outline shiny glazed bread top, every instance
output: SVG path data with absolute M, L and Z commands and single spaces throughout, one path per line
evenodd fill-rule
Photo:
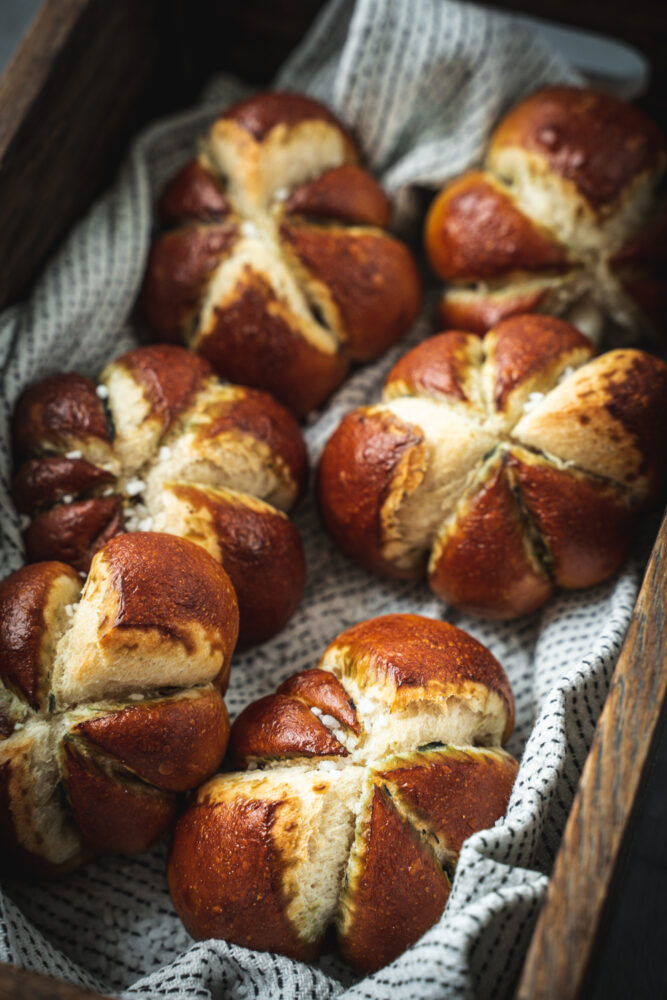
M 142 295 L 143 316 L 155 337 L 184 343 L 208 359 L 220 374 L 240 383 L 269 390 L 299 416 L 322 404 L 343 379 L 351 362 L 374 359 L 400 337 L 417 315 L 421 291 L 416 265 L 406 247 L 384 231 L 391 215 L 388 200 L 373 177 L 358 164 L 357 150 L 348 132 L 324 105 L 298 94 L 263 92 L 231 107 L 213 123 L 198 158 L 187 164 L 165 189 L 158 208 L 163 225 L 172 227 L 155 241 L 150 255 Z
M 452 331 L 430 338 L 404 356 L 388 374 L 382 403 L 348 413 L 325 447 L 319 470 L 319 495 L 324 521 L 333 538 L 349 556 L 377 573 L 418 578 L 426 568 L 434 592 L 459 609 L 486 617 L 510 618 L 536 610 L 558 587 L 586 587 L 605 579 L 619 567 L 627 551 L 635 512 L 655 501 L 664 491 L 666 469 L 667 365 L 651 355 L 637 350 L 614 350 L 591 360 L 591 343 L 571 325 L 553 317 L 526 315 L 504 320 L 482 339 L 471 333 Z
M 205 360 L 178 346 L 156 345 L 134 349 L 107 365 L 98 385 L 76 373 L 59 374 L 28 387 L 17 404 L 13 424 L 15 448 L 20 464 L 11 489 L 19 510 L 31 517 L 25 535 L 28 557 L 34 560 L 57 559 L 86 572 L 93 554 L 110 538 L 121 531 L 152 530 L 168 531 L 199 543 L 225 566 L 237 591 L 241 612 L 241 642 L 245 645 L 261 642 L 281 629 L 297 606 L 303 588 L 305 569 L 300 537 L 284 512 L 289 511 L 306 485 L 307 457 L 299 428 L 290 413 L 264 392 L 221 383 Z
M 131 853 L 144 849 L 165 832 L 176 813 L 176 794 L 196 785 L 216 769 L 226 747 L 230 727 L 223 699 L 238 628 L 238 609 L 232 585 L 221 566 L 201 548 L 172 535 L 140 533 L 113 538 L 95 557 L 84 585 L 72 568 L 57 562 L 35 563 L 12 574 L 0 584 L 0 793 L 3 803 L 0 831 L 5 866 L 16 865 L 32 875 L 51 874 L 71 869 L 97 852 Z
M 571 320 L 596 341 L 620 327 L 624 337 L 652 324 L 659 330 L 667 311 L 667 206 L 655 194 L 667 162 L 667 145 L 658 127 L 639 110 L 608 94 L 587 89 L 554 87 L 540 91 L 518 105 L 503 119 L 490 139 L 484 170 L 468 172 L 446 186 L 431 206 L 425 229 L 426 247 L 433 270 L 448 283 L 440 307 L 440 321 L 444 327 L 459 327 L 481 333 L 509 315 L 530 311 L 554 314 Z
M 451 876 L 464 838 L 491 824 L 504 813 L 516 772 L 516 761 L 499 748 L 513 728 L 514 705 L 510 685 L 501 666 L 481 643 L 451 625 L 414 615 L 391 615 L 363 622 L 341 634 L 325 652 L 317 668 L 296 673 L 274 693 L 252 704 L 235 720 L 230 751 L 241 771 L 218 776 L 203 786 L 177 826 L 167 873 L 176 910 L 195 938 L 219 937 L 259 950 L 276 950 L 307 961 L 319 952 L 328 925 L 335 924 L 343 957 L 361 971 L 372 971 L 392 960 L 438 920 L 449 894 Z

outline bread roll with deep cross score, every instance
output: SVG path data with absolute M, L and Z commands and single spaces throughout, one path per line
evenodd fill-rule
M 13 424 L 16 454 L 20 463 L 11 488 L 19 510 L 32 518 L 24 535 L 29 559 L 57 559 L 85 572 L 94 553 L 111 537 L 122 531 L 157 530 L 173 533 L 200 544 L 224 565 L 237 591 L 241 615 L 240 644 L 246 646 L 266 640 L 283 627 L 298 605 L 304 586 L 305 562 L 299 535 L 286 515 L 304 490 L 307 476 L 307 457 L 301 433 L 292 415 L 264 392 L 221 383 L 203 358 L 174 345 L 160 345 L 137 348 L 111 362 L 103 372 L 98 385 L 78 373 L 59 374 L 29 387 L 17 403 Z
M 438 314 L 440 326 L 483 333 L 507 316 L 534 311 L 568 318 L 595 340 L 619 327 L 625 344 L 629 330 L 635 333 L 653 325 L 659 332 L 667 314 L 667 204 L 655 194 L 667 164 L 667 147 L 660 129 L 639 110 L 611 95 L 588 89 L 558 86 L 539 91 L 519 104 L 502 120 L 491 137 L 483 170 L 471 170 L 447 185 L 432 203 L 425 225 L 426 248 L 433 271 L 447 283 Z
M 420 279 L 409 249 L 385 231 L 390 215 L 389 202 L 374 178 L 359 165 L 357 149 L 347 130 L 324 105 L 304 96 L 287 93 L 260 93 L 231 107 L 213 123 L 198 158 L 188 163 L 166 187 L 159 205 L 160 221 L 169 229 L 156 239 L 149 258 L 141 300 L 146 323 L 157 339 L 183 342 L 210 361 L 218 373 L 234 381 L 268 390 L 300 417 L 320 406 L 342 381 L 351 363 L 373 360 L 400 338 L 417 316 L 421 294 Z
M 450 881 L 462 843 L 472 833 L 493 824 L 505 811 L 518 765 L 501 747 L 513 728 L 514 702 L 506 673 L 488 650 L 464 631 L 442 622 L 413 615 L 391 615 L 364 622 L 342 633 L 325 652 L 317 668 L 297 673 L 281 684 L 276 693 L 249 705 L 233 724 L 230 749 L 239 771 L 216 776 L 204 785 L 177 824 L 168 865 L 169 886 L 177 912 L 194 938 L 218 937 L 253 949 L 276 951 L 306 961 L 318 955 L 328 926 L 335 925 L 342 956 L 357 969 L 367 973 L 389 963 L 439 919 L 450 892 Z
M 139 533 L 112 538 L 94 557 L 85 585 L 72 568 L 57 562 L 35 563 L 13 573 L 0 584 L 0 841 L 3 869 L 39 876 L 68 871 L 99 852 L 132 853 L 143 850 L 165 833 L 176 815 L 177 794 L 196 786 L 216 770 L 224 754 L 229 736 L 229 721 L 223 698 L 238 630 L 238 609 L 233 587 L 222 567 L 198 545 L 167 534 Z
M 535 610 L 551 596 L 556 586 L 581 589 L 602 581 L 618 569 L 626 555 L 636 513 L 657 500 L 664 492 L 667 450 L 667 364 L 647 353 L 629 349 L 612 351 L 593 359 L 591 342 L 568 323 L 552 317 L 527 315 L 506 319 L 482 339 L 471 333 L 450 331 L 430 338 L 408 353 L 389 371 L 382 402 L 348 413 L 325 447 L 319 469 L 319 498 L 325 525 L 337 544 L 354 560 L 382 575 L 416 579 L 427 571 L 431 587 L 444 601 L 468 613 L 491 618 L 512 618 Z

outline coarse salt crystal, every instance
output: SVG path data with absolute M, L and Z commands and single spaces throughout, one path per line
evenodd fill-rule
M 102 385 L 98 385 L 96 388 L 96 393 L 99 398 L 103 400 L 108 398 L 109 392 L 106 386 Z
M 126 493 L 130 496 L 134 496 L 143 492 L 146 487 L 145 482 L 137 478 L 136 479 L 132 479 L 127 482 L 125 488 Z
M 82 452 L 79 450 L 75 450 L 65 453 L 65 458 L 73 460 L 77 460 L 82 458 Z
M 287 200 L 289 193 L 287 188 L 282 187 L 277 189 L 274 194 L 274 200 L 281 202 Z
M 332 716 L 327 714 L 321 716 L 321 721 L 328 729 L 334 730 L 339 727 L 339 720 Z
M 318 771 L 333 772 L 340 773 L 337 765 L 334 761 L 326 760 L 322 760 L 318 765 Z
M 310 711 L 315 715 L 319 717 L 321 717 L 323 713 L 321 709 L 320 709 L 316 706 L 310 706 Z
M 357 710 L 363 713 L 367 713 L 372 711 L 374 706 L 372 700 L 366 697 L 362 696 L 356 702 L 356 706 Z
M 128 695 L 128 700 L 133 701 L 140 701 L 144 699 L 144 694 L 140 692 L 136 692 Z
M 16 722 L 14 726 L 14 730 L 16 731 L 21 730 L 24 728 L 24 723 L 20 722 Z
M 114 493 L 114 487 L 108 487 L 103 491 L 102 495 L 103 497 L 107 497 L 113 495 Z
M 171 457 L 172 452 L 170 447 L 165 445 L 159 449 L 159 457 L 165 460 Z
M 241 230 L 242 234 L 246 237 L 253 238 L 259 236 L 259 231 L 256 225 L 253 222 L 245 220 L 241 225 Z
M 529 394 L 527 399 L 523 406 L 523 412 L 531 412 L 541 401 L 544 397 L 545 394 L 541 392 L 534 392 Z
M 70 494 L 67 494 L 62 497 L 62 502 L 65 504 L 71 504 L 74 500 L 74 496 Z

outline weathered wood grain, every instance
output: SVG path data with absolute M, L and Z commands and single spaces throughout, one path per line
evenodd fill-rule
M 149 100 L 161 59 L 158 0 L 113 0 L 46 0 L 0 83 L 0 308 L 22 295 L 60 238 L 103 185 L 110 181 L 133 128 L 155 111 L 155 102 Z
M 568 821 L 549 885 L 546 900 L 537 922 L 515 1000 L 585 1000 L 586 975 L 637 796 L 666 704 L 667 684 L 667 586 L 665 580 L 667 561 L 667 520 L 665 516 L 649 562 L 641 590 L 618 661 Z

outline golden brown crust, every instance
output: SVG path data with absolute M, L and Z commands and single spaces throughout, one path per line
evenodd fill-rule
M 52 595 L 61 590 L 75 595 L 80 592 L 81 582 L 71 567 L 58 562 L 45 562 L 20 568 L 0 583 L 0 677 L 9 688 L 17 690 L 32 708 L 39 708 L 44 697 L 51 640 L 45 614 Z
M 334 219 L 347 222 L 374 226 L 385 229 L 389 224 L 392 205 L 377 181 L 365 170 L 355 164 L 347 164 L 326 171 L 316 178 L 294 189 L 285 205 L 285 211 L 290 215 L 300 215 L 321 219 Z
M 299 938 L 285 915 L 286 903 L 281 876 L 286 865 L 271 835 L 283 803 L 276 801 L 234 799 L 218 802 L 212 808 L 206 801 L 206 785 L 195 803 L 183 815 L 176 826 L 167 871 L 170 893 L 175 907 L 190 934 L 198 940 L 214 937 L 226 939 L 247 947 L 257 947 L 259 927 L 263 948 L 305 961 L 312 959 L 318 951 L 317 942 L 306 943 Z M 222 905 L 232 888 L 234 907 Z
M 393 476 L 405 454 L 422 443 L 423 435 L 419 429 L 403 422 L 389 413 L 377 413 L 368 407 L 347 415 L 329 440 L 321 458 L 318 473 L 318 494 L 321 513 L 326 529 L 338 545 L 363 566 L 376 572 L 399 576 L 406 574 L 386 560 L 383 554 L 382 528 L 380 514 Z
M 137 702 L 119 709 L 98 714 L 75 724 L 71 731 L 77 738 L 107 754 L 145 781 L 166 791 L 181 792 L 195 787 L 214 773 L 223 758 L 229 738 L 230 726 L 228 714 L 221 694 L 215 686 L 196 690 L 196 694 L 166 699 Z
M 438 276 L 447 281 L 491 280 L 518 271 L 526 272 L 565 268 L 569 267 L 567 251 L 547 231 L 542 229 L 515 206 L 508 190 L 503 189 L 491 176 L 480 171 L 471 171 L 443 189 L 431 205 L 425 222 L 425 245 L 430 264 Z
M 461 504 L 455 518 L 447 524 L 436 543 L 429 571 L 429 585 L 442 600 L 469 614 L 496 619 L 514 618 L 532 612 L 542 605 L 553 593 L 553 584 L 530 547 L 521 513 L 506 473 L 504 461 L 499 461 L 490 468 L 488 476 L 474 493 Z
M 221 690 L 226 690 L 231 656 L 238 636 L 238 607 L 235 594 L 229 578 L 219 563 L 201 548 L 176 536 L 155 532 L 136 532 L 114 537 L 99 555 L 109 567 L 112 585 L 118 597 L 116 617 L 107 623 L 99 641 L 101 646 L 117 641 L 121 631 L 157 630 L 161 635 L 169 637 L 189 650 L 192 645 L 192 626 L 203 629 L 213 654 L 218 654 L 222 661 L 218 681 Z M 156 566 L 161 566 L 160 574 L 155 573 Z
M 97 765 L 91 755 L 82 753 L 73 741 L 66 739 L 63 748 L 63 782 L 72 811 L 86 848 L 95 853 L 111 852 L 132 854 L 143 851 L 165 834 L 175 818 L 177 805 L 175 795 L 158 790 L 142 783 L 123 780 Z
M 14 443 L 17 454 L 23 458 L 50 449 L 65 450 L 73 439 L 87 440 L 94 437 L 108 444 L 110 439 L 104 408 L 101 400 L 97 397 L 95 383 L 76 372 L 52 376 L 28 387 L 19 398 L 14 412 L 13 423 Z
M 288 518 L 267 505 L 261 507 L 244 500 L 243 494 L 226 494 L 222 491 L 207 490 L 201 487 L 175 484 L 170 487 L 176 497 L 186 500 L 194 510 L 206 509 L 220 552 L 220 560 L 232 583 L 239 603 L 240 622 L 238 646 L 242 648 L 264 642 L 283 628 L 298 607 L 305 581 L 305 558 L 299 534 Z
M 19 468 L 12 481 L 11 491 L 14 502 L 20 512 L 29 513 L 38 508 L 54 504 L 68 495 L 77 496 L 94 488 L 114 481 L 113 474 L 83 459 L 70 459 L 63 455 L 48 455 L 26 461 Z
M 505 738 L 511 733 L 514 722 L 514 700 L 509 680 L 500 664 L 484 645 L 462 630 L 445 622 L 417 615 L 403 614 L 390 614 L 365 621 L 342 632 L 330 645 L 322 657 L 323 662 L 333 653 L 342 652 L 344 656 L 343 671 L 358 678 L 363 677 L 362 686 L 389 680 L 397 692 L 412 688 L 425 689 L 432 685 L 442 688 L 462 688 L 469 682 L 482 685 L 498 694 L 504 704 L 507 715 Z
M 342 900 L 345 916 L 344 928 L 339 928 L 339 945 L 344 959 L 362 973 L 369 973 L 389 963 L 424 934 L 439 918 L 449 897 L 450 883 L 432 851 L 418 836 L 410 823 L 397 812 L 385 788 L 376 787 L 373 795 L 365 842 L 347 875 L 347 883 Z
M 311 277 L 325 286 L 342 320 L 341 334 L 347 355 L 354 361 L 367 361 L 376 357 L 397 341 L 405 330 L 416 319 L 421 299 L 421 282 L 414 260 L 405 246 L 385 233 L 308 225 L 299 225 L 296 221 L 280 225 L 280 236 Z
M 277 693 L 299 699 L 308 705 L 317 707 L 322 712 L 338 719 L 355 733 L 359 733 L 359 723 L 353 704 L 344 688 L 338 679 L 328 671 L 315 668 L 308 670 L 304 670 L 286 679 L 277 689 Z
M 285 91 L 263 92 L 237 102 L 227 109 L 220 118 L 233 121 L 260 142 L 265 139 L 270 131 L 278 125 L 292 126 L 307 120 L 321 120 L 337 128 L 344 136 L 349 143 L 353 142 L 350 134 L 337 117 L 323 104 L 304 95 Z
M 289 470 L 295 486 L 295 499 L 305 491 L 308 473 L 308 459 L 305 444 L 298 425 L 291 413 L 266 392 L 237 385 L 226 401 L 216 406 L 212 419 L 197 431 L 202 440 L 209 439 L 228 431 L 236 431 L 246 434 L 267 445 L 273 456 L 278 456 Z
M 481 358 L 480 340 L 477 336 L 468 332 L 449 330 L 447 332 L 434 335 L 405 354 L 390 370 L 384 385 L 385 398 L 408 394 L 423 395 L 436 398 L 449 397 L 470 403 L 469 377 L 471 365 Z
M 256 758 L 279 758 L 325 756 L 348 757 L 347 750 L 308 707 L 301 701 L 283 694 L 273 694 L 257 700 L 243 710 L 233 724 L 230 742 L 230 756 L 237 766 L 243 767 Z
M 456 854 L 460 852 L 463 842 L 476 831 L 487 828 L 505 814 L 518 768 L 518 762 L 508 754 L 501 751 L 474 752 L 449 747 L 440 751 L 419 752 L 390 761 L 388 765 L 377 770 L 377 775 L 385 781 L 394 800 L 437 835 L 440 847 Z
M 175 224 L 190 218 L 205 222 L 214 222 L 222 220 L 232 209 L 224 193 L 222 186 L 214 174 L 196 159 L 186 164 L 165 187 L 158 204 L 158 215 L 163 224 Z
M 205 360 L 181 347 L 167 344 L 143 346 L 130 351 L 115 360 L 109 368 L 119 367 L 128 371 L 141 388 L 150 405 L 151 418 L 159 418 L 163 434 L 169 429 L 175 420 L 193 401 L 196 394 L 214 375 L 212 368 Z
M 551 572 L 556 583 L 567 588 L 582 588 L 591 586 L 607 578 L 621 566 L 627 554 L 632 537 L 633 515 L 627 498 L 622 491 L 598 480 L 559 470 L 533 456 L 514 453 L 508 457 L 508 468 L 520 492 L 521 502 L 534 521 L 548 549 Z
M 161 339 L 178 343 L 187 339 L 191 328 L 199 311 L 201 298 L 214 269 L 229 252 L 238 238 L 238 229 L 234 221 L 221 224 L 192 225 L 166 233 L 154 242 L 150 251 L 140 304 L 143 317 L 150 330 Z
M 599 210 L 617 200 L 627 186 L 638 176 L 656 166 L 665 149 L 665 140 L 658 127 L 638 109 L 609 94 L 594 90 L 560 86 L 539 91 L 515 107 L 503 120 L 492 136 L 489 155 L 510 147 L 518 147 L 544 157 L 552 171 L 571 181 L 590 204 Z
M 490 330 L 485 341 L 487 349 L 493 360 L 493 402 L 500 411 L 506 406 L 509 396 L 518 386 L 535 376 L 555 368 L 559 362 L 570 357 L 576 357 L 578 361 L 591 358 L 594 352 L 591 342 L 570 324 L 554 317 L 526 315 L 506 319 Z
M 34 561 L 57 559 L 70 565 L 80 572 L 87 572 L 93 557 L 109 540 L 124 530 L 121 501 L 118 496 L 106 498 L 94 498 L 57 506 L 37 514 L 26 529 L 24 536 L 28 558 Z
M 482 336 L 490 329 L 507 318 L 537 311 L 548 293 L 548 288 L 534 287 L 530 290 L 521 291 L 510 287 L 501 294 L 496 294 L 482 290 L 462 293 L 453 288 L 445 292 L 439 302 L 436 318 L 438 325 L 447 329 L 465 329 Z
M 247 270 L 226 303 L 215 308 L 215 320 L 198 338 L 196 350 L 211 362 L 214 368 L 234 382 L 262 387 L 291 409 L 298 416 L 302 416 L 318 405 L 338 387 L 347 373 L 348 363 L 341 354 L 324 352 L 305 339 L 300 330 L 291 324 L 281 313 L 279 300 L 269 283 L 260 274 Z

